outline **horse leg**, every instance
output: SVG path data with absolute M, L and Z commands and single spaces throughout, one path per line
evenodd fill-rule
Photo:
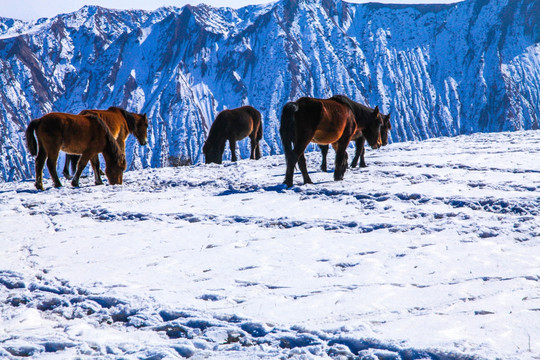
M 255 136 L 250 136 L 250 144 L 251 150 L 250 155 L 250 159 L 256 159 L 256 149 L 258 145 L 258 141 L 256 140 Z
M 101 178 L 101 172 L 99 160 L 99 156 L 97 155 L 95 155 L 90 161 L 94 173 L 95 181 L 95 185 L 102 185 L 103 183 L 102 179 Z
M 336 148 L 336 156 L 335 163 L 334 180 L 336 181 L 343 180 L 344 174 L 347 168 L 347 162 L 348 156 L 346 150 L 347 147 L 342 144 L 338 144 Z
M 304 183 L 305 184 L 309 184 L 313 183 L 309 176 L 308 172 L 305 158 L 304 153 L 305 150 L 309 144 L 312 138 L 312 135 L 305 139 L 301 139 L 304 141 L 297 142 L 297 146 L 295 147 L 294 152 L 297 157 L 297 161 L 303 177 Z
M 328 145 L 319 145 L 320 150 L 321 148 L 322 158 L 321 169 L 323 172 L 327 172 L 327 155 L 329 147 Z
M 255 155 L 255 159 L 258 160 L 261 158 L 261 154 L 259 141 L 257 138 L 256 142 Z
M 59 149 L 55 151 L 48 151 L 47 166 L 49 173 L 54 183 L 54 187 L 58 188 L 62 186 L 62 184 L 58 176 L 56 169 L 57 161 L 59 153 Z
M 86 152 L 80 156 L 80 157 L 77 164 L 77 169 L 74 175 L 71 183 L 73 187 L 79 187 L 79 180 L 82 173 L 88 162 L 92 156 L 92 155 L 96 155 Z
M 293 183 L 293 178 L 295 166 L 298 160 L 298 158 L 294 152 L 294 150 L 290 156 L 289 155 L 288 157 L 286 153 L 286 171 L 284 183 L 288 187 L 292 187 Z
M 36 174 L 35 187 L 39 190 L 44 190 L 43 185 L 43 170 L 47 156 L 47 154 L 44 148 L 40 147 L 35 161 L 35 170 Z
M 365 145 L 363 137 L 362 140 L 360 144 L 356 147 L 360 148 L 360 167 L 364 168 L 367 167 L 364 156 L 365 154 Z
M 231 161 L 235 162 L 237 161 L 236 150 L 236 141 L 233 140 L 229 140 L 230 149 L 231 153 Z
M 305 155 L 303 153 L 299 156 L 298 161 L 299 167 L 303 176 L 304 183 L 306 184 L 310 184 L 313 182 L 312 181 L 309 176 L 306 163 Z
M 366 167 L 366 165 L 364 160 L 365 146 L 364 148 L 365 138 L 361 135 L 355 142 L 356 145 L 355 150 L 355 155 L 351 164 L 352 168 L 356 167 L 358 163 L 359 158 L 360 160 L 360 167 Z
M 312 183 L 312 182 L 307 171 L 307 166 L 305 162 L 304 152 L 311 140 L 313 136 L 313 132 L 308 132 L 307 134 L 303 134 L 303 139 L 296 138 L 295 145 L 289 157 L 286 153 L 286 158 L 287 166 L 285 179 L 284 183 L 290 188 L 293 184 L 293 177 L 296 164 L 298 161 L 304 179 L 304 183 Z M 298 129 L 297 132 L 298 135 Z
M 72 178 L 69 171 L 70 166 L 71 162 L 71 156 L 70 154 L 66 154 L 64 166 L 63 170 L 63 174 L 66 179 L 69 180 Z

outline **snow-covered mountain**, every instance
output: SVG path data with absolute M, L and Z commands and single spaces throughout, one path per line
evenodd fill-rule
M 152 12 L 111 10 L 93 6 L 85 7 L 76 12 L 29 23 L 0 17 L 0 179 L 8 181 L 33 177 L 33 161 L 24 147 L 24 128 L 29 121 L 51 111 L 78 112 L 87 108 L 105 108 L 112 105 L 122 106 L 132 111 L 147 113 L 151 122 L 148 147 L 141 147 L 130 137 L 127 146 L 129 169 L 175 165 L 187 161 L 202 161 L 201 149 L 208 129 L 218 111 L 246 104 L 254 105 L 263 115 L 265 133 L 262 149 L 264 154 L 281 153 L 278 126 L 281 107 L 286 102 L 304 95 L 324 97 L 339 93 L 391 113 L 394 126 L 391 141 L 411 140 L 464 133 L 538 128 L 540 117 L 540 3 L 535 0 L 469 0 L 451 5 L 407 5 L 351 4 L 337 0 L 282 0 L 274 3 L 236 9 L 211 7 L 206 5 L 162 8 Z M 246 157 L 249 152 L 247 141 L 240 146 L 241 157 Z

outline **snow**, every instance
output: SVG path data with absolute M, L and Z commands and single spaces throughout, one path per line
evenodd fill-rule
M 540 270 L 539 173 L 540 131 L 472 135 L 392 144 L 379 150 L 366 152 L 367 169 L 348 169 L 344 181 L 334 182 L 331 173 L 321 173 L 319 152 L 306 154 L 313 185 L 302 185 L 300 173 L 295 173 L 295 186 L 287 190 L 282 184 L 285 168 L 283 155 L 232 163 L 127 171 L 122 186 L 94 186 L 92 176 L 82 179 L 80 188 L 52 188 L 48 178 L 45 192 L 36 192 L 31 181 L 0 183 L 0 242 L 0 356 L 67 357 L 237 359 L 272 358 L 317 359 L 321 358 L 408 359 L 537 359 L 540 354 Z

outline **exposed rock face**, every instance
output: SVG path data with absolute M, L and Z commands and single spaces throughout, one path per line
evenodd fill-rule
M 29 121 L 51 111 L 78 112 L 87 108 L 106 108 L 113 105 L 148 114 L 151 121 L 148 146 L 141 148 L 131 136 L 127 144 L 128 169 L 168 166 L 181 160 L 202 161 L 201 149 L 209 127 L 220 110 L 251 104 L 262 112 L 264 125 L 263 154 L 281 153 L 278 131 L 281 106 L 301 96 L 327 97 L 341 93 L 392 114 L 392 142 L 464 133 L 538 128 L 540 113 L 540 2 L 533 0 L 469 0 L 453 5 L 406 5 L 350 4 L 336 0 L 283 0 L 272 4 L 246 7 L 238 10 L 205 6 L 159 9 L 153 12 L 135 11 L 116 11 L 90 6 L 73 13 L 29 23 L 11 19 L 0 19 L 0 180 L 8 181 L 33 177 L 33 163 L 24 146 L 24 128 Z M 248 142 L 239 144 L 242 157 L 249 156 Z

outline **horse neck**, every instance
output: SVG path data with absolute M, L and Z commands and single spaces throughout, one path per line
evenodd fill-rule
M 207 141 L 217 146 L 225 143 L 227 139 L 227 130 L 228 118 L 224 113 L 220 113 L 212 125 L 208 134 Z
M 362 127 L 371 124 L 374 120 L 372 115 L 374 110 L 366 106 L 360 104 L 356 104 L 354 111 L 356 120 L 359 127 Z
M 227 139 L 224 133 L 219 131 L 213 131 L 211 130 L 208 137 L 206 141 L 213 146 L 219 148 L 219 149 L 224 148 Z
M 109 156 L 114 162 L 120 163 L 124 155 L 117 142 L 114 136 L 110 130 L 108 125 L 99 117 L 94 117 L 97 119 L 97 123 L 101 126 L 105 133 L 106 144 L 103 153 L 104 157 Z
M 124 111 L 124 117 L 126 125 L 128 130 L 128 134 L 130 133 L 134 133 L 136 128 L 136 122 L 134 116 L 130 113 L 126 111 Z

